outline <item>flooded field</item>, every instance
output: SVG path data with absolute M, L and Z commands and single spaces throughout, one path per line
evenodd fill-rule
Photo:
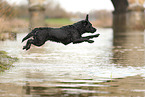
M 16 36 L 16 40 L 10 40 L 0 41 L 0 50 L 6 51 L 8 54 L 10 56 L 19 58 L 19 60 L 13 64 L 14 66 L 2 73 L 0 73 L 0 97 L 92 97 L 107 96 L 111 97 L 111 96 L 144 97 L 145 95 L 145 53 L 144 32 L 139 32 L 117 33 L 113 33 L 112 29 L 98 29 L 98 33 L 100 33 L 100 37 L 96 38 L 93 44 L 84 43 L 78 44 L 71 44 L 66 46 L 62 44 L 48 41 L 46 44 L 41 47 L 32 46 L 30 50 L 25 52 L 22 48 L 26 43 L 21 43 L 22 38 L 28 33 L 18 33 Z

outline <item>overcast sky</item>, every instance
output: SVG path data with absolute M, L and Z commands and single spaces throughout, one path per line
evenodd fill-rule
M 111 2 L 111 0 L 56 0 L 60 2 L 61 6 L 67 10 L 68 11 L 77 12 L 75 11 L 88 12 L 95 9 L 100 10 L 101 9 L 114 10 L 113 6 Z
M 113 6 L 111 2 L 111 0 L 53 0 L 59 2 L 62 8 L 63 8 L 67 11 L 72 12 L 78 12 L 76 11 L 84 12 L 88 12 L 95 9 L 99 10 L 101 9 L 114 10 Z M 7 0 L 8 2 L 18 4 L 27 4 L 27 0 Z
M 76 11 L 84 12 L 88 12 L 92 10 L 98 10 L 103 9 L 110 10 L 114 10 L 113 6 L 111 2 L 111 0 L 52 0 L 58 2 L 59 2 L 62 8 L 64 8 L 66 11 L 71 12 L 78 12 Z M 12 3 L 19 4 L 26 4 L 28 3 L 27 0 L 6 0 Z M 144 5 L 145 7 L 145 4 Z

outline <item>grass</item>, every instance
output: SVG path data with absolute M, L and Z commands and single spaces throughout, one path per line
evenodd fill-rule
M 72 24 L 74 23 L 69 19 L 65 18 L 48 18 L 50 19 L 46 19 L 45 21 L 48 26 L 53 27 L 58 27 Z
M 75 23 L 69 19 L 65 18 L 47 18 L 49 19 L 45 19 L 45 21 L 48 27 L 59 27 L 72 24 Z M 90 22 L 94 25 L 93 26 L 97 27 L 110 28 L 112 25 L 112 20 L 102 20 L 104 21 L 100 20 L 94 20 L 96 21 L 92 21 Z M 105 23 L 104 24 L 104 22 L 105 22 Z
M 8 69 L 12 66 L 13 62 L 17 61 L 18 59 L 17 58 L 13 58 L 7 55 L 7 53 L 3 51 L 0 51 L 0 72 L 2 72 Z

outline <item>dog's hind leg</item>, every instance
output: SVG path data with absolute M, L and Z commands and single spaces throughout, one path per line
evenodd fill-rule
M 26 46 L 23 46 L 23 50 L 26 49 L 26 50 L 30 49 L 32 43 L 33 45 L 34 41 L 33 39 L 29 39 L 26 44 Z
M 30 49 L 31 45 L 32 44 L 36 46 L 41 46 L 46 42 L 44 41 L 39 41 L 36 39 L 32 40 L 34 39 L 29 39 L 26 44 L 27 45 L 22 48 L 27 50 Z

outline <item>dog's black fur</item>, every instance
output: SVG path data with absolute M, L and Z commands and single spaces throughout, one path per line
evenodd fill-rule
M 72 42 L 74 44 L 84 42 L 93 43 L 94 41 L 89 39 L 92 39 L 90 38 L 98 37 L 99 35 L 99 34 L 87 36 L 86 37 L 82 37 L 82 34 L 86 33 L 89 32 L 87 33 L 92 33 L 96 32 L 96 30 L 89 21 L 88 19 L 88 15 L 87 15 L 85 20 L 83 20 L 73 24 L 73 25 L 64 26 L 60 28 L 48 28 L 50 27 L 37 28 L 33 29 L 27 36 L 23 38 L 22 42 L 31 37 L 33 37 L 33 38 L 28 40 L 26 46 L 25 46 L 22 48 L 27 50 L 30 49 L 31 44 L 38 46 L 42 46 L 47 40 L 49 40 L 62 43 L 65 45 L 66 45 Z

